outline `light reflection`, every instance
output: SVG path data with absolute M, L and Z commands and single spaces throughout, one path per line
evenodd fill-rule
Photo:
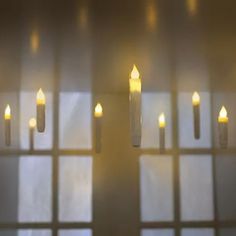
M 197 14 L 198 8 L 198 0 L 186 0 L 186 2 L 187 10 L 190 16 L 195 16 Z
M 79 8 L 78 15 L 78 24 L 80 29 L 84 30 L 88 28 L 88 8 L 85 6 L 83 6 Z
M 30 35 L 30 47 L 33 54 L 36 54 L 38 52 L 40 45 L 40 40 L 39 33 L 37 29 L 36 29 L 32 30 L 32 31 Z
M 147 29 L 151 32 L 155 31 L 157 27 L 158 18 L 157 13 L 157 9 L 153 0 L 150 0 L 147 5 L 146 10 L 146 19 Z

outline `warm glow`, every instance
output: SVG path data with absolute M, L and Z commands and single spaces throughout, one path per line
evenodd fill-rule
M 41 88 L 40 88 L 37 94 L 37 104 L 40 105 L 45 105 L 46 101 L 46 99 L 44 94 Z
M 33 53 L 37 53 L 37 52 L 39 49 L 40 41 L 39 34 L 38 30 L 34 29 L 31 33 L 30 38 L 30 46 Z
M 195 16 L 197 14 L 198 8 L 198 0 L 186 0 L 187 9 L 190 16 Z
M 29 121 L 29 127 L 33 129 L 36 127 L 36 119 L 35 118 L 31 118 Z
M 164 113 L 161 113 L 159 117 L 159 126 L 160 128 L 164 128 L 166 126 L 165 117 Z
M 4 116 L 5 120 L 10 120 L 11 118 L 11 110 L 9 105 L 7 105 L 7 107 L 5 109 L 5 115 Z
M 194 92 L 192 98 L 192 104 L 195 106 L 200 104 L 200 97 L 198 93 L 196 92 Z
M 156 30 L 157 26 L 157 19 L 158 21 L 157 10 L 155 4 L 156 3 L 152 0 L 149 0 L 149 3 L 147 4 L 146 11 L 146 21 L 148 30 L 152 32 Z
M 227 123 L 228 122 L 227 111 L 223 105 L 222 107 L 219 114 L 218 121 L 220 123 Z
M 138 70 L 134 64 L 133 69 L 131 73 L 130 80 L 129 85 L 130 83 L 130 92 L 141 92 L 141 81 L 139 77 L 140 75 Z
M 102 117 L 103 115 L 103 109 L 100 103 L 97 103 L 96 108 L 95 106 L 94 116 L 97 117 Z

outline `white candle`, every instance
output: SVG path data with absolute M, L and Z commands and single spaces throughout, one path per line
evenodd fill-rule
M 223 106 L 220 111 L 218 118 L 219 130 L 219 139 L 220 147 L 223 148 L 227 148 L 228 142 L 228 122 L 227 111 L 224 106 Z
M 101 141 L 102 131 L 102 121 L 103 113 L 103 109 L 100 103 L 97 103 L 97 104 L 94 111 L 95 123 L 95 149 L 96 153 L 100 153 L 101 151 L 102 145 Z
M 5 142 L 6 146 L 10 146 L 11 144 L 11 110 L 9 105 L 7 105 L 5 109 L 4 119 L 5 121 Z
M 30 150 L 33 150 L 34 148 L 34 135 L 36 124 L 36 120 L 35 118 L 31 118 L 29 121 L 29 144 Z
M 129 81 L 129 88 L 130 92 L 129 96 L 130 104 L 130 123 L 131 131 L 132 145 L 138 148 L 141 144 L 141 81 L 139 73 L 135 65 L 134 64 Z
M 159 142 L 160 152 L 163 152 L 165 149 L 165 128 L 166 124 L 165 117 L 164 113 L 161 113 L 159 117 Z
M 193 111 L 194 127 L 194 135 L 195 139 L 200 139 L 200 97 L 198 93 L 196 92 L 194 92 L 192 97 Z
M 41 88 L 40 88 L 37 94 L 37 128 L 38 132 L 44 132 L 45 128 L 45 111 L 46 99 L 44 94 Z

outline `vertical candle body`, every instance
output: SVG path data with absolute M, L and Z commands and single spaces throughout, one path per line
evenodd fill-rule
M 139 147 L 141 144 L 141 93 L 137 91 L 132 91 L 134 92 L 130 92 L 130 121 L 131 133 L 132 145 L 136 147 Z
M 165 127 L 159 127 L 159 143 L 160 153 L 163 153 L 165 149 Z
M 220 122 L 218 123 L 219 127 L 219 143 L 221 148 L 227 148 L 228 144 L 228 123 L 226 122 Z
M 102 117 L 95 117 L 95 149 L 96 153 L 100 153 L 102 148 L 102 139 L 101 141 L 102 133 Z
M 45 130 L 45 104 L 37 104 L 37 128 L 38 132 L 44 132 Z
M 5 119 L 5 142 L 6 146 L 10 146 L 11 144 L 11 120 L 9 119 Z
M 194 125 L 194 135 L 195 139 L 200 139 L 200 108 L 199 104 L 197 105 L 193 105 L 193 109 Z
M 33 150 L 34 148 L 34 128 L 29 128 L 29 146 L 30 150 Z

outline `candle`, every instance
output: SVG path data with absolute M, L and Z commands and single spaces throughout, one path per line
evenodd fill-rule
M 219 114 L 218 118 L 219 132 L 219 139 L 220 147 L 223 148 L 227 148 L 228 142 L 228 121 L 227 112 L 224 106 L 222 106 L 222 107 Z
M 46 101 L 45 96 L 41 88 L 40 88 L 37 94 L 37 128 L 38 132 L 44 132 L 45 128 L 45 107 Z
M 139 147 L 141 143 L 141 81 L 139 73 L 135 65 L 134 65 L 130 76 L 129 83 L 129 88 L 130 92 L 129 96 L 130 106 L 130 125 L 131 131 L 132 145 L 135 147 Z
M 12 145 L 11 144 L 11 110 L 9 105 L 7 105 L 5 109 L 4 119 L 5 121 L 5 144 L 8 146 Z
M 165 148 L 165 128 L 166 124 L 165 117 L 164 113 L 161 113 L 159 117 L 159 142 L 160 152 L 163 152 Z
M 193 110 L 194 126 L 194 135 L 195 139 L 200 139 L 200 97 L 198 93 L 196 92 L 194 92 L 192 98 Z
M 30 150 L 33 150 L 34 148 L 34 135 L 36 124 L 36 120 L 35 118 L 31 118 L 29 121 L 29 144 Z
M 102 125 L 102 123 L 103 109 L 100 103 L 97 103 L 97 104 L 94 111 L 95 123 L 95 138 L 96 136 L 95 145 L 95 149 L 96 153 L 100 153 L 101 151 L 101 145 L 102 147 L 101 141 Z

